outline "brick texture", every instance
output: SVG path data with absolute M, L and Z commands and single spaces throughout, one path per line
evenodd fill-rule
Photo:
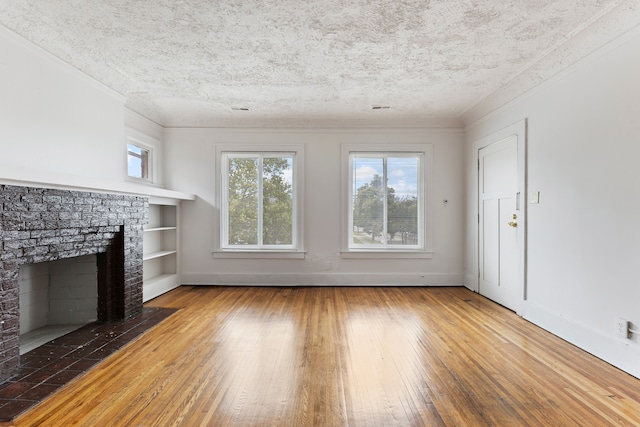
M 19 367 L 19 296 L 18 269 L 22 265 L 86 255 L 97 254 L 98 274 L 98 320 L 103 321 L 126 318 L 142 312 L 142 240 L 143 230 L 148 221 L 148 199 L 141 197 L 76 191 L 0 185 L 0 383 L 16 373 Z

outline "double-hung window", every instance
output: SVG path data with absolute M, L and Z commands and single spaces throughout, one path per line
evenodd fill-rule
M 300 244 L 298 217 L 299 205 L 297 170 L 298 166 L 296 151 L 286 152 L 222 152 L 221 197 L 221 249 L 226 250 L 255 251 L 298 251 Z
M 426 172 L 429 162 L 429 146 L 426 150 L 404 151 L 372 151 L 348 150 L 348 164 L 347 168 L 348 184 L 347 207 L 347 251 L 392 252 L 425 252 L 427 244 L 426 204 Z

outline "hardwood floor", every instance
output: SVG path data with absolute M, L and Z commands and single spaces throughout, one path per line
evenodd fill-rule
M 640 380 L 620 371 L 536 327 L 507 310 L 463 288 L 270 288 L 182 287 L 151 301 L 150 306 L 180 308 L 175 314 L 15 421 L 16 426 L 370 426 L 575 426 L 640 425 Z

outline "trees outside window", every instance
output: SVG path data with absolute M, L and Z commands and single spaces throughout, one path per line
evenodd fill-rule
M 363 248 L 392 249 L 396 248 L 407 249 L 420 249 L 424 248 L 422 210 L 424 193 L 423 188 L 423 155 L 419 153 L 350 153 L 350 170 L 351 203 L 350 212 L 350 233 L 349 246 L 354 249 Z
M 294 175 L 295 153 L 223 153 L 223 175 L 222 232 L 222 247 L 240 249 L 295 249 L 295 219 L 296 205 Z

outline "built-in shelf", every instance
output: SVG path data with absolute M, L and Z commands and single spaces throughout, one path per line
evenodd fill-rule
M 143 252 L 143 300 L 147 301 L 179 286 L 178 228 L 179 200 L 151 200 L 149 204 L 149 222 L 144 231 Z
M 156 276 L 150 279 L 145 280 L 144 289 L 144 296 L 145 300 L 149 300 L 161 295 L 169 290 L 173 289 L 179 285 L 178 280 L 178 274 L 167 274 L 169 273 Z
M 169 255 L 175 254 L 178 252 L 175 250 L 169 250 L 167 251 L 160 251 L 144 255 L 143 260 L 145 261 L 157 258 L 163 257 Z
M 146 233 L 149 232 L 155 232 L 171 230 L 177 230 L 177 227 L 173 226 L 174 227 L 161 227 L 151 228 L 147 228 L 143 231 Z

